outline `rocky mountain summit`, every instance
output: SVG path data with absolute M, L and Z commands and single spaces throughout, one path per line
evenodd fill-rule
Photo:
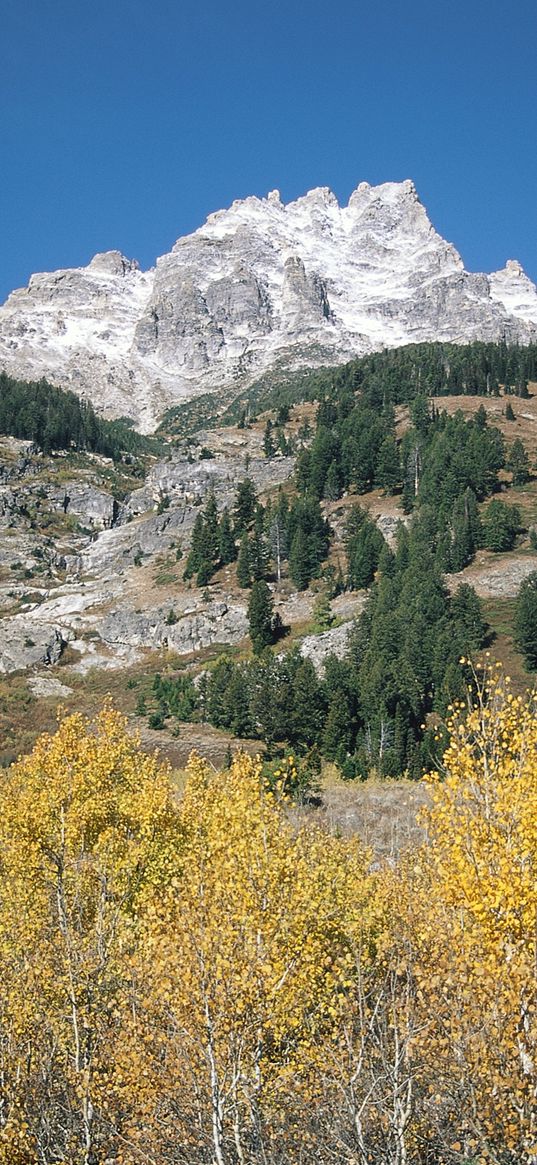
M 411 181 L 375 186 L 362 182 L 343 208 L 329 188 L 318 188 L 285 206 L 276 190 L 264 198 L 250 197 L 212 215 L 196 232 L 183 238 L 146 273 L 117 252 L 96 255 L 87 267 L 34 275 L 26 288 L 13 292 L 0 310 L 0 366 L 15 376 L 43 377 L 87 396 L 108 416 L 128 415 L 142 431 L 151 431 L 166 408 L 204 392 L 243 387 L 268 370 L 289 370 L 333 364 L 386 347 L 433 340 L 464 342 L 476 340 L 537 341 L 537 289 L 514 260 L 492 275 L 467 273 L 458 252 L 435 231 Z

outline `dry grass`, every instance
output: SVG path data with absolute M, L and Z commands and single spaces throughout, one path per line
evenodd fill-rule
M 403 851 L 422 841 L 423 833 L 418 820 L 419 811 L 427 799 L 427 790 L 423 782 L 371 778 L 364 782 L 351 782 L 342 780 L 336 776 L 333 766 L 328 766 L 322 785 L 320 807 L 302 810 L 307 817 L 334 832 L 339 832 L 344 835 L 358 835 L 366 846 L 378 857 L 397 859 Z

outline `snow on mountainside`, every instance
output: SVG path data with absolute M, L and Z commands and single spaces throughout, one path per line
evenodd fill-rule
M 27 288 L 12 293 L 0 311 L 0 364 L 10 373 L 31 377 L 43 376 L 88 396 L 108 416 L 131 415 L 141 429 L 150 430 L 166 407 L 206 391 L 243 385 L 272 367 L 292 369 L 340 362 L 376 349 L 429 340 L 537 340 L 537 290 L 516 262 L 510 260 L 503 271 L 489 275 L 467 273 L 456 250 L 435 232 L 410 180 L 373 187 L 361 182 L 344 208 L 328 188 L 319 188 L 284 206 L 276 190 L 264 198 L 250 197 L 210 216 L 199 230 L 183 238 L 146 273 L 116 251 L 96 256 L 87 267 L 32 276 Z

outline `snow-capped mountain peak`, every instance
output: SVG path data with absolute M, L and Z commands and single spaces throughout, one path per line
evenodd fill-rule
M 95 255 L 88 266 L 32 276 L 27 288 L 12 293 L 0 311 L 0 366 L 17 375 L 42 376 L 86 394 L 109 415 L 130 414 L 141 428 L 149 430 L 166 407 L 204 391 L 245 384 L 273 366 L 290 369 L 336 363 L 372 350 L 426 340 L 515 340 L 522 343 L 537 339 L 537 289 L 514 259 L 490 276 L 467 273 L 458 251 L 435 231 L 411 180 L 374 186 L 361 181 L 343 207 L 329 187 L 317 187 L 285 205 L 276 189 L 262 198 L 251 196 L 211 215 L 197 231 L 180 239 L 147 273 L 117 251 Z

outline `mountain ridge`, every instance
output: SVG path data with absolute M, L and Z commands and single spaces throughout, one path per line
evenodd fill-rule
M 95 255 L 87 266 L 32 275 L 27 287 L 13 292 L 0 309 L 0 366 L 13 375 L 46 378 L 86 396 L 107 416 L 129 416 L 142 431 L 152 431 L 165 409 L 206 392 L 241 388 L 275 366 L 288 371 L 334 364 L 381 349 L 436 339 L 462 343 L 477 339 L 527 343 L 537 340 L 537 289 L 515 259 L 490 275 L 467 272 L 457 249 L 436 232 L 411 180 L 374 186 L 361 182 L 343 207 L 328 187 L 319 187 L 285 205 L 277 191 L 236 201 L 229 208 L 212 213 L 194 233 L 182 237 L 147 272 L 115 250 Z

